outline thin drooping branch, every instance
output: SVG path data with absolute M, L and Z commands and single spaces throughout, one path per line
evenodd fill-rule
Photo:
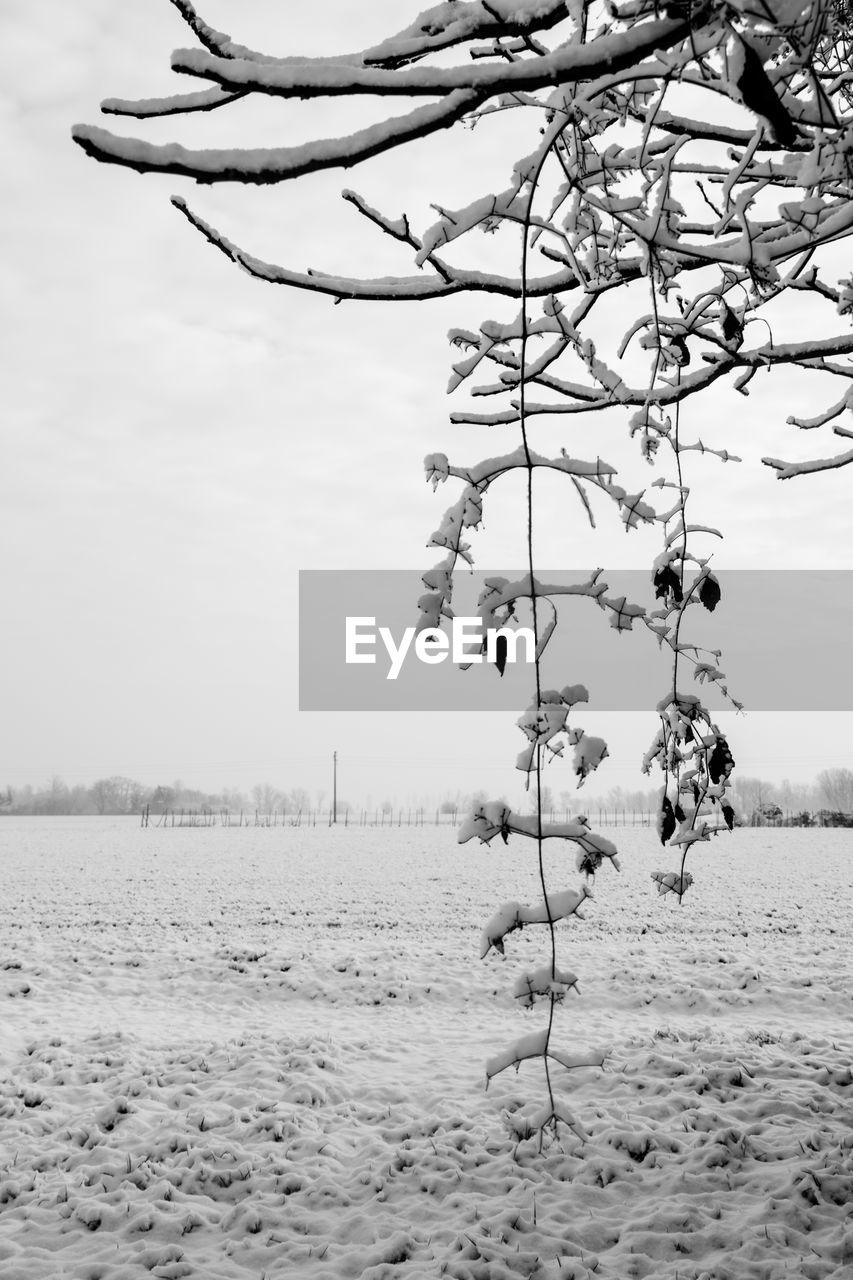
M 534 202 L 545 163 L 563 128 L 563 118 L 561 113 L 552 124 L 528 178 L 529 192 L 521 225 L 521 294 L 519 360 L 519 421 L 526 478 L 527 525 L 525 542 L 531 591 L 530 602 L 532 614 L 535 655 L 534 660 L 534 705 L 538 708 L 542 702 L 541 673 L 541 642 L 535 572 L 534 541 L 534 463 L 528 435 L 525 403 L 527 354 L 530 337 L 529 329 L 527 285 L 529 246 Z M 550 971 L 552 984 L 557 982 L 556 932 L 545 873 L 542 822 L 542 742 L 537 738 L 534 749 L 535 810 L 538 877 L 543 900 L 550 947 Z M 549 992 L 548 1022 L 542 1046 L 542 1056 L 550 1113 L 556 1115 L 554 1091 L 548 1054 L 553 1026 L 556 996 L 553 987 Z
M 317 271 L 299 272 L 259 259 L 240 248 L 192 210 L 181 197 L 172 197 L 172 204 L 225 256 L 255 277 L 270 283 L 287 285 L 330 295 L 340 299 L 375 301 L 418 301 L 465 292 L 487 292 L 517 298 L 520 292 L 520 279 L 451 266 L 433 253 L 428 260 L 436 269 L 436 275 L 392 276 L 372 280 L 337 276 Z M 562 271 L 528 281 L 528 297 L 544 297 L 578 288 L 579 283 L 571 271 Z

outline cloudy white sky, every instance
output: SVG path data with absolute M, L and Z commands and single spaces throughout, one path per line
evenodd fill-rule
M 119 772 L 152 784 L 177 779 L 206 787 L 262 781 L 327 790 L 332 749 L 339 750 L 343 791 L 354 799 L 418 799 L 481 786 L 510 795 L 520 735 L 506 715 L 299 714 L 297 703 L 296 599 L 298 570 L 309 568 L 425 568 L 438 558 L 424 546 L 453 493 L 433 494 L 422 479 L 422 456 L 440 449 L 462 464 L 515 445 L 515 439 L 449 425 L 447 328 L 510 315 L 507 302 L 486 298 L 401 306 L 343 304 L 258 283 L 237 270 L 200 239 L 168 203 L 173 191 L 246 248 L 289 265 L 378 275 L 411 268 L 407 258 L 338 198 L 347 185 L 395 217 L 405 208 L 417 227 L 431 222 L 430 200 L 452 207 L 507 184 L 511 157 L 520 150 L 515 120 L 453 132 L 350 173 L 327 173 L 271 190 L 208 188 L 94 164 L 69 139 L 74 121 L 100 122 L 98 103 L 105 96 L 147 96 L 177 90 L 168 54 L 193 40 L 167 0 L 117 6 L 112 0 L 35 0 L 5 9 L 0 98 L 7 183 L 2 207 L 4 404 L 2 485 L 4 645 L 0 784 L 37 783 L 57 773 L 71 783 Z M 791 379 L 765 385 L 748 400 L 722 393 L 695 423 L 704 436 L 745 456 L 739 470 L 702 463 L 702 516 L 725 530 L 720 568 L 850 568 L 852 471 L 780 485 L 757 461 L 766 452 L 805 456 L 785 414 L 808 412 L 812 390 Z M 213 1 L 202 10 L 209 22 L 244 42 L 279 52 L 339 52 L 371 44 L 419 11 L 416 2 L 284 6 L 271 0 Z M 382 104 L 273 103 L 144 124 L 105 120 L 115 130 L 199 145 L 269 145 L 346 131 L 377 116 Z M 806 780 L 827 765 L 848 764 L 852 716 L 759 713 L 730 728 L 738 764 L 747 773 Z M 654 537 L 631 536 L 603 515 L 596 536 L 563 504 L 540 543 L 540 558 L 562 568 L 645 568 L 657 549 Z M 626 444 L 624 424 L 574 421 L 541 429 L 540 446 L 611 458 L 642 484 L 652 478 Z M 639 784 L 637 760 L 654 732 L 653 716 L 609 714 L 584 725 L 610 738 L 612 755 L 595 788 Z M 493 506 L 478 558 L 483 567 L 522 564 L 522 510 L 513 493 Z

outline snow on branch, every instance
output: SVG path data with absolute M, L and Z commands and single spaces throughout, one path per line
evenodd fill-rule
M 170 0 L 173 5 L 204 47 L 213 53 L 222 56 L 238 56 L 245 57 L 252 56 L 252 51 L 232 42 L 230 36 L 211 27 L 200 17 L 190 0 Z
M 853 406 L 853 390 L 848 390 L 841 398 L 826 410 L 810 418 L 801 418 L 791 415 L 785 420 L 790 424 L 806 430 L 814 429 L 827 424 L 839 416 L 844 410 Z
M 800 341 L 792 343 L 769 343 L 762 347 L 749 351 L 739 351 L 735 363 L 760 367 L 775 364 L 791 363 L 806 366 L 832 356 L 847 354 L 853 354 L 853 333 L 848 332 L 827 338 Z
M 762 462 L 776 470 L 778 479 L 783 480 L 806 474 L 841 468 L 853 462 L 853 449 L 829 458 L 808 460 L 799 462 L 786 462 L 778 458 L 766 457 L 762 458 Z M 809 418 L 800 418 L 792 415 L 787 418 L 787 422 L 805 430 L 811 430 L 827 424 L 840 416 L 844 410 L 853 407 L 853 390 L 847 390 L 841 398 L 827 409 Z M 833 429 L 834 434 L 844 437 L 853 436 L 851 429 L 837 425 Z
M 547 1057 L 570 1070 L 583 1067 L 603 1067 L 606 1055 L 600 1052 L 591 1052 L 583 1054 L 568 1054 L 562 1051 L 548 1047 L 548 1035 L 545 1031 L 532 1033 L 522 1037 L 506 1048 L 488 1059 L 486 1066 L 487 1081 L 511 1066 L 518 1068 L 523 1061 L 533 1058 Z
M 389 218 L 373 207 L 362 197 L 356 192 L 350 189 L 344 189 L 341 193 L 342 199 L 350 203 L 369 221 L 377 225 L 388 235 L 419 250 L 422 243 L 412 234 L 408 219 L 403 215 L 397 219 Z
M 754 138 L 754 130 L 741 129 L 721 124 L 702 121 L 686 116 L 677 116 L 661 109 L 655 116 L 656 127 L 675 135 L 745 147 Z M 778 143 L 762 133 L 757 141 L 757 150 L 762 151 L 778 151 Z M 634 118 L 643 119 L 642 112 L 632 109 L 628 113 Z M 805 149 L 808 142 L 804 139 L 799 145 Z
M 236 44 L 224 33 L 216 32 L 201 20 L 190 0 L 171 0 L 203 46 L 214 55 L 283 64 L 337 63 L 355 66 L 376 66 L 394 67 L 418 60 L 434 52 L 476 39 L 489 37 L 494 39 L 515 34 L 547 30 L 565 18 L 564 0 L 523 0 L 507 7 L 497 0 L 490 4 L 474 0 L 470 4 L 454 0 L 449 3 L 440 3 L 420 13 L 412 23 L 397 34 L 360 52 L 319 58 L 294 56 L 272 57 Z
M 436 271 L 435 275 L 422 273 L 416 276 L 391 276 L 369 279 L 337 276 L 313 270 L 298 272 L 256 257 L 237 245 L 189 207 L 184 199 L 176 196 L 170 201 L 212 245 L 249 274 L 266 282 L 327 294 L 339 299 L 363 301 L 402 301 L 425 300 L 467 291 L 492 293 L 513 297 L 518 297 L 521 282 L 516 278 L 452 267 L 431 255 L 429 261 Z M 566 272 L 530 280 L 527 295 L 534 297 L 577 287 L 577 280 Z M 359 202 L 359 211 L 366 211 Z M 344 193 L 345 199 L 353 193 Z
M 680 43 L 691 33 L 691 23 L 681 19 L 662 19 L 598 37 L 588 44 L 569 44 L 543 55 L 498 65 L 469 63 L 450 67 L 415 67 L 398 70 L 336 62 L 267 62 L 231 57 L 221 58 L 201 50 L 177 49 L 171 58 L 174 71 L 212 80 L 225 88 L 246 90 L 285 97 L 303 98 L 363 94 L 387 96 L 441 96 L 474 89 L 484 101 L 497 95 L 512 92 L 530 92 L 544 88 L 589 80 L 630 68 L 647 55 Z
M 561 1001 L 569 991 L 577 988 L 578 977 L 574 973 L 555 967 L 553 971 L 550 965 L 543 965 L 531 973 L 527 972 L 522 973 L 513 985 L 512 994 L 525 1007 L 532 1008 L 538 999 L 554 996 Z
M 245 91 L 227 91 L 217 86 L 211 89 L 192 93 L 156 98 L 133 100 L 114 98 L 109 98 L 102 101 L 100 110 L 105 114 L 135 117 L 139 119 L 214 110 L 246 96 Z
M 469 4 L 452 0 L 424 11 L 407 28 L 364 53 L 361 59 L 365 65 L 399 66 L 422 58 L 430 53 L 474 40 L 486 38 L 497 40 L 502 37 L 522 34 L 528 38 L 535 32 L 551 29 L 565 18 L 564 0 L 517 0 L 509 5 L 498 0 L 488 3 L 477 0 Z
M 592 896 L 590 890 L 584 885 L 580 889 L 548 893 L 547 898 L 532 906 L 525 905 L 515 902 L 504 903 L 485 925 L 481 937 L 481 959 L 493 948 L 500 953 L 504 953 L 503 939 L 510 933 L 532 924 L 547 924 L 577 915 L 579 919 L 584 919 L 579 910 L 586 898 Z
M 853 449 L 833 457 L 797 462 L 786 462 L 777 458 L 763 457 L 761 462 L 777 471 L 777 479 L 784 480 L 807 474 L 811 474 L 823 471 L 837 469 L 853 463 Z
M 510 834 L 521 835 L 538 842 L 540 835 L 542 840 L 559 839 L 577 844 L 582 851 L 596 853 L 609 859 L 615 870 L 620 870 L 616 845 L 604 837 L 591 831 L 586 818 L 581 816 L 563 821 L 538 822 L 538 815 L 518 815 L 499 802 L 487 802 L 477 807 L 461 824 L 457 838 L 458 843 L 464 843 L 473 838 L 477 838 L 484 843 L 490 843 L 498 834 L 506 841 Z
M 228 149 L 191 150 L 177 143 L 153 144 L 139 139 L 115 135 L 104 129 L 80 124 L 72 128 L 73 139 L 91 158 L 128 167 L 141 173 L 158 172 L 187 176 L 202 184 L 221 182 L 240 182 L 252 184 L 272 184 L 328 168 L 349 167 L 378 154 L 450 126 L 463 118 L 481 101 L 481 95 L 470 89 L 459 89 L 437 103 L 419 107 L 405 115 L 382 121 L 343 138 L 319 140 L 292 147 L 249 149 L 234 148 Z
M 702 8 L 690 17 L 645 22 L 627 31 L 610 31 L 587 44 L 567 44 L 551 52 L 514 62 L 484 65 L 470 63 L 451 68 L 409 68 L 392 70 L 334 58 L 318 60 L 268 60 L 233 45 L 229 38 L 202 23 L 191 4 L 174 0 L 205 49 L 176 52 L 175 69 L 212 80 L 227 90 L 300 97 L 351 95 L 364 92 L 384 95 L 441 96 L 441 101 L 418 108 L 404 116 L 382 121 L 343 139 L 318 140 L 292 148 L 262 149 L 190 150 L 177 143 L 155 145 L 83 124 L 75 126 L 71 135 L 90 157 L 142 171 L 182 174 L 202 183 L 225 181 L 272 184 L 325 168 L 345 167 L 455 123 L 496 95 L 590 80 L 603 73 L 632 68 L 647 53 L 684 42 L 701 20 Z M 511 10 L 505 17 L 524 28 L 523 8 Z M 174 114 L 174 99 L 165 111 Z M 547 5 L 546 19 L 555 12 Z M 477 6 L 481 17 L 487 7 Z M 449 6 L 440 6 L 445 17 Z
M 615 468 L 598 457 L 593 463 L 570 457 L 565 453 L 558 457 L 547 457 L 520 445 L 510 453 L 486 459 L 466 468 L 448 467 L 447 474 L 467 480 L 471 484 L 480 484 L 508 471 L 530 466 L 550 469 L 592 480 L 609 480 L 615 473 Z
M 651 873 L 651 877 L 657 884 L 659 894 L 674 893 L 681 899 L 686 890 L 693 882 L 693 877 L 690 872 L 681 873 L 656 871 Z

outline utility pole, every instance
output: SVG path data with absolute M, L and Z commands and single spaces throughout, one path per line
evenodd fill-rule
M 335 749 L 333 753 L 333 822 L 337 823 L 337 753 Z

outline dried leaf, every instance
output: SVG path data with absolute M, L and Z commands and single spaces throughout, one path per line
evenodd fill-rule
M 698 593 L 698 597 L 703 606 L 710 612 L 713 612 L 721 598 L 721 592 L 718 580 L 713 574 L 707 574 L 702 580 Z

